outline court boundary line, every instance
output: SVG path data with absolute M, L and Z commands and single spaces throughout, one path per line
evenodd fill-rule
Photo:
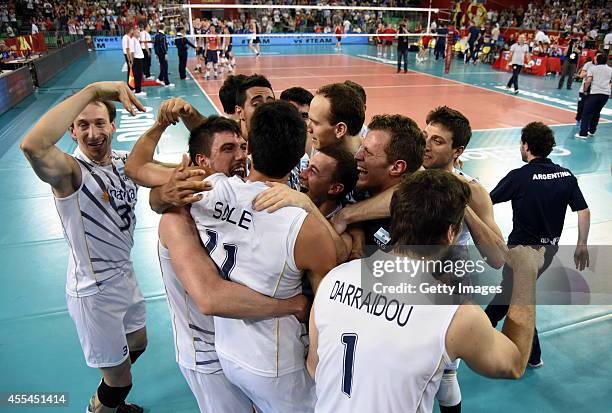
M 205 97 L 213 107 L 215 111 L 216 111 L 218 115 L 223 115 L 223 114 L 210 97 L 197 80 L 189 68 L 187 67 L 186 69 L 189 74 L 191 79 L 198 87 Z
M 458 83 L 491 92 L 507 96 L 526 101 L 527 102 L 539 104 L 557 109 L 571 113 L 575 115 L 575 111 L 569 109 L 556 106 L 546 103 L 535 100 L 531 100 L 527 98 L 512 94 L 511 95 L 502 91 L 493 90 L 482 86 L 474 85 L 456 80 L 444 78 L 444 77 L 422 72 L 416 71 L 418 70 L 409 69 L 409 71 L 440 79 L 449 80 L 447 81 Z M 375 60 L 357 55 L 359 56 L 345 55 L 360 60 L 369 61 L 374 63 L 381 64 L 387 66 L 391 66 L 391 64 L 386 63 Z

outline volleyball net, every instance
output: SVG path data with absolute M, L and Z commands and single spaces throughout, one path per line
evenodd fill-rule
M 382 38 L 387 41 L 407 36 L 412 43 L 430 42 L 441 36 L 435 31 L 436 23 L 432 28 L 432 23 L 442 17 L 440 9 L 430 8 L 358 6 L 341 6 L 317 4 L 303 5 L 228 4 L 184 4 L 183 8 L 187 13 L 186 31 L 188 36 L 195 38 L 205 37 L 231 37 L 234 45 L 246 45 L 254 36 L 255 32 L 262 45 L 318 44 L 335 43 L 338 37 L 345 44 L 364 44 L 373 43 Z M 217 27 L 230 25 L 231 34 L 217 31 L 213 34 L 205 33 L 210 22 Z

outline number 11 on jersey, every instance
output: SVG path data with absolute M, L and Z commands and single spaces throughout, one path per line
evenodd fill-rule
M 351 398 L 355 353 L 358 336 L 354 333 L 344 333 L 341 337 L 341 341 L 344 346 L 343 371 L 342 380 L 342 392 Z

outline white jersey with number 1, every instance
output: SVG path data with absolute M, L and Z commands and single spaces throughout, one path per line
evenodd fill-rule
M 361 286 L 363 260 L 355 260 L 333 269 L 322 281 L 316 295 L 313 310 L 318 337 L 317 352 L 319 360 L 315 375 L 317 400 L 315 412 L 351 413 L 356 412 L 383 412 L 388 413 L 431 412 L 445 364 L 451 363 L 445 349 L 445 338 L 448 327 L 457 309 L 457 305 L 417 305 L 399 304 L 390 297 L 372 292 L 368 294 Z M 396 257 L 385 254 L 389 261 Z
M 273 213 L 253 211 L 252 200 L 268 187 L 262 182 L 244 182 L 238 177 L 229 178 L 222 174 L 216 174 L 206 179 L 213 183 L 213 189 L 205 194 L 204 199 L 192 205 L 191 212 L 203 243 L 224 277 L 271 297 L 285 299 L 301 294 L 302 276 L 294 261 L 294 246 L 306 214 L 303 209 L 292 207 L 283 208 Z M 268 377 L 277 377 L 304 369 L 305 346 L 303 325 L 292 315 L 258 320 L 234 319 L 215 317 L 216 349 L 219 357 L 230 361 L 256 375 Z

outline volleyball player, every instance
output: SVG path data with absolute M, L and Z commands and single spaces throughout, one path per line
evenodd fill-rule
M 222 54 L 224 59 L 224 62 L 227 68 L 229 73 L 233 73 L 235 69 L 236 62 L 235 57 L 232 51 L 233 45 L 233 40 L 231 36 L 233 35 L 233 29 L 228 25 L 224 22 L 222 26 L 222 33 L 227 36 L 223 38 Z
M 143 408 L 124 402 L 132 387 L 131 366 L 145 350 L 147 344 L 145 303 L 135 276 L 130 256 L 135 228 L 135 210 L 138 186 L 123 172 L 128 153 L 113 150 L 111 146 L 112 136 L 115 131 L 115 108 L 112 101 L 120 101 L 128 112 L 134 114 L 133 106 L 144 112 L 144 108 L 124 82 L 98 82 L 87 86 L 46 113 L 22 141 L 20 147 L 40 179 L 51 185 L 56 205 L 71 252 L 67 274 L 66 295 L 68 310 L 75 324 L 87 365 L 99 369 L 103 377 L 87 408 L 87 412 L 142 412 Z M 78 146 L 72 155 L 62 152 L 56 145 L 68 129 Z
M 206 38 L 204 37 L 196 37 L 195 41 L 196 47 L 196 55 L 197 63 L 194 72 L 201 72 L 201 64 L 203 60 L 206 66 L 205 58 Z M 194 26 L 194 32 L 196 36 L 201 35 L 207 34 L 207 30 L 203 28 L 203 23 L 199 18 L 195 18 L 193 26 Z
M 354 154 L 361 145 L 361 138 L 360 134 L 365 118 L 365 108 L 363 100 L 353 88 L 343 83 L 335 83 L 322 86 L 317 91 L 310 105 L 308 124 L 308 132 L 312 142 L 312 147 L 315 151 L 326 146 L 341 143 L 345 149 Z
M 338 19 L 334 32 L 336 35 L 336 43 L 335 50 L 337 51 L 341 51 L 341 43 L 342 37 L 340 36 L 343 32 L 342 24 L 341 23 Z
M 506 262 L 513 266 L 520 282 L 513 292 L 509 315 L 501 332 L 492 327 L 481 307 L 477 305 L 413 305 L 415 297 L 374 293 L 367 285 L 368 271 L 377 261 L 355 260 L 335 268 L 322 281 L 316 296 L 310 319 L 310 346 L 307 363 L 310 374 L 315 378 L 317 394 L 316 412 L 431 412 L 445 366 L 458 358 L 464 359 L 473 370 L 487 377 L 515 379 L 522 377 L 529 355 L 535 318 L 534 291 L 536 273 L 543 263 L 543 254 L 527 247 L 518 247 L 505 253 Z M 465 206 L 471 196 L 469 186 L 453 175 L 439 170 L 417 171 L 402 182 L 394 195 L 391 207 L 391 253 L 378 252 L 376 259 L 386 266 L 402 259 L 412 262 L 411 267 L 423 263 L 423 251 L 415 246 L 430 245 L 451 246 L 460 229 Z M 441 284 L 426 272 L 420 272 L 408 278 L 410 283 Z M 425 259 L 439 260 L 441 250 L 432 246 Z M 427 295 L 425 299 L 434 303 L 434 299 Z
M 252 19 L 250 23 L 249 27 L 251 34 L 249 38 L 249 48 L 255 53 L 257 58 L 261 55 L 260 45 L 261 41 L 258 35 L 260 31 L 257 23 L 255 19 Z
M 316 289 L 322 276 L 336 265 L 334 245 L 329 234 L 316 218 L 297 208 L 287 208 L 271 213 L 254 211 L 251 204 L 255 196 L 267 188 L 265 182 L 286 182 L 287 175 L 302 156 L 306 137 L 306 127 L 297 110 L 287 102 L 277 101 L 259 106 L 252 117 L 249 139 L 249 148 L 253 161 L 247 182 L 217 174 L 210 177 L 213 187 L 202 200 L 192 205 L 191 213 L 211 257 L 219 267 L 223 276 L 269 296 L 285 299 L 301 293 L 302 271 L 308 274 L 312 287 Z M 260 411 L 271 413 L 292 412 L 311 412 L 314 405 L 313 383 L 306 373 L 304 361 L 305 349 L 301 324 L 293 317 L 285 317 L 241 320 L 215 317 L 215 347 L 225 375 L 251 399 Z
M 206 40 L 205 56 L 206 66 L 205 79 L 209 81 L 210 75 L 210 70 L 213 69 L 213 75 L 214 79 L 217 79 L 218 75 L 219 49 L 221 40 L 219 36 L 214 36 L 216 33 L 216 27 L 211 24 L 208 34 L 215 37 L 207 37 Z
M 382 57 L 383 43 L 383 39 L 381 35 L 383 34 L 383 22 L 379 23 L 376 30 L 376 34 L 375 41 L 377 49 L 377 57 Z

